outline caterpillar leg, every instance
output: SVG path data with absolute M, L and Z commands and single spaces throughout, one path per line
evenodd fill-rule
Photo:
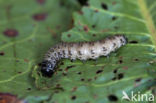
M 98 64 L 98 59 L 97 58 L 92 60 L 96 61 L 95 62 L 95 64 Z
M 73 62 L 77 59 L 72 59 L 69 61 Z
M 75 61 L 71 59 L 70 61 L 73 62 Z
M 110 55 L 105 56 L 107 57 L 108 60 L 110 56 Z

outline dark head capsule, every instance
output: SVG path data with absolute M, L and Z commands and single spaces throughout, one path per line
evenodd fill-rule
M 50 77 L 54 74 L 55 70 L 54 71 L 55 64 L 54 64 L 49 61 L 43 61 L 41 64 L 41 71 L 42 75 L 46 77 Z
M 124 34 L 123 36 L 125 40 L 125 44 L 129 43 L 128 42 L 128 39 Z

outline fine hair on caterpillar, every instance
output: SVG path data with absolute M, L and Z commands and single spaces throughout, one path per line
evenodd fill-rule
M 78 59 L 83 60 L 92 59 L 96 59 L 101 56 L 106 56 L 110 54 L 112 52 L 116 50 L 127 43 L 127 38 L 123 35 L 113 35 L 115 36 L 110 36 L 105 38 L 101 40 L 89 42 L 67 43 L 65 42 L 58 44 L 57 44 L 48 50 L 48 51 L 45 55 L 43 60 L 41 64 L 41 72 L 43 76 L 47 77 L 51 77 L 54 73 L 56 69 L 57 64 L 61 59 L 66 58 L 73 60 Z

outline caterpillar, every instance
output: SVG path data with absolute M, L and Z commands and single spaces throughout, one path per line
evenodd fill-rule
M 127 39 L 124 35 L 121 35 L 117 34 L 119 35 L 110 36 L 104 39 L 96 41 L 88 42 L 80 42 L 76 43 L 72 42 L 70 43 L 64 42 L 57 44 L 48 50 L 48 51 L 45 55 L 43 60 L 41 64 L 41 69 L 40 69 L 43 76 L 47 77 L 51 77 L 54 73 L 56 69 L 57 63 L 63 58 L 67 58 L 73 60 L 78 59 L 83 60 L 92 59 L 96 59 L 101 56 L 107 56 L 112 52 L 119 48 L 127 43 L 128 40 Z

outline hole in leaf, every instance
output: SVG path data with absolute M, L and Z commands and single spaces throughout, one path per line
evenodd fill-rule
M 134 61 L 139 61 L 139 59 L 135 58 Z
M 107 10 L 108 8 L 106 4 L 104 3 L 102 3 L 101 6 L 103 9 Z
M 74 100 L 76 99 L 76 96 L 72 96 L 71 99 Z
M 54 88 L 55 90 L 64 91 L 64 88 L 59 86 L 60 87 L 56 87 Z M 49 88 L 49 87 L 48 86 L 48 88 Z
M 124 62 L 121 60 L 119 60 L 119 64 L 122 64 Z
M 112 18 L 113 21 L 117 19 L 116 15 L 115 17 L 114 15 Z
M 94 37 L 97 35 L 95 34 L 91 35 Z
M 71 34 L 66 35 L 69 37 L 71 37 Z
M 82 78 L 81 81 L 84 81 L 86 79 Z
M 64 65 L 64 62 L 61 62 L 60 65 Z
M 113 73 L 117 73 L 118 69 L 114 69 Z
M 5 53 L 4 52 L 0 52 L 0 56 L 3 56 Z
M 16 73 L 21 74 L 23 72 L 18 72 Z
M 134 81 L 139 82 L 143 79 L 142 78 L 138 78 Z
M 99 70 L 95 73 L 98 74 L 103 72 L 103 70 Z
M 77 74 L 81 75 L 83 73 L 79 72 Z
M 97 25 L 92 25 L 92 28 L 95 28 L 96 26 Z
M 138 43 L 139 42 L 134 40 L 132 41 L 128 42 L 134 44 Z
M 114 95 L 112 94 L 108 96 L 109 101 L 118 101 L 118 98 Z
M 121 72 L 119 75 L 118 73 L 118 78 L 119 80 L 123 78 L 124 76 L 123 72 L 122 74 Z
M 58 69 L 58 71 L 62 71 L 62 69 Z
M 78 1 L 82 6 L 86 5 L 87 7 L 88 3 L 88 0 L 78 0 Z
M 68 69 L 75 67 L 75 65 L 70 65 L 72 66 L 67 66 L 67 70 Z
M 116 80 L 116 77 L 113 77 L 112 80 Z
M 66 75 L 68 74 L 63 72 L 62 75 L 64 76 L 68 76 Z
M 26 89 L 30 91 L 31 89 L 32 88 L 28 88 Z

